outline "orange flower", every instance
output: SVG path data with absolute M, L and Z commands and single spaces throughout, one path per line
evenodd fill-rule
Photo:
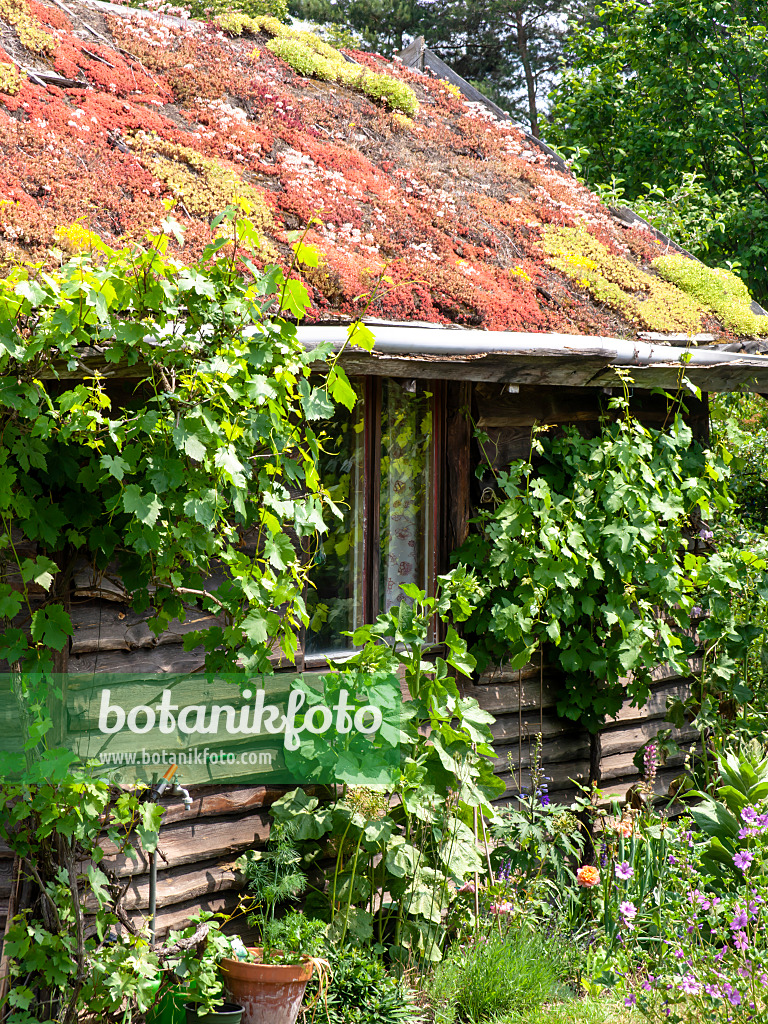
M 599 884 L 600 880 L 600 875 L 599 871 L 595 866 L 587 865 L 579 868 L 576 875 L 578 885 L 585 888 L 591 888 Z

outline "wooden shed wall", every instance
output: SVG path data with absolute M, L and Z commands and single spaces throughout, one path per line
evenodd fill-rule
M 663 727 L 667 696 L 685 694 L 686 683 L 661 666 L 648 704 L 644 709 L 623 708 L 614 722 L 608 723 L 595 746 L 582 728 L 557 717 L 555 709 L 556 674 L 546 665 L 530 665 L 519 673 L 497 668 L 466 688 L 495 717 L 496 769 L 506 783 L 504 802 L 529 781 L 530 752 L 534 736 L 542 731 L 545 772 L 553 801 L 569 801 L 576 791 L 572 779 L 584 783 L 594 778 L 604 790 L 623 796 L 639 776 L 632 762 L 636 749 Z M 243 888 L 233 863 L 246 849 L 263 846 L 269 831 L 268 807 L 282 790 L 253 785 L 249 787 L 198 787 L 192 790 L 193 806 L 188 813 L 179 801 L 168 801 L 161 833 L 158 863 L 158 936 L 185 924 L 195 909 L 233 909 Z M 480 454 L 472 437 L 472 422 L 490 436 L 485 455 L 498 467 L 529 454 L 533 423 L 562 425 L 574 423 L 591 435 L 599 429 L 599 414 L 609 398 L 602 389 L 527 387 L 511 392 L 507 386 L 456 381 L 448 383 L 443 502 L 443 558 L 465 539 L 473 506 L 482 493 L 473 476 Z M 192 672 L 204 666 L 204 649 L 183 651 L 185 634 L 217 623 L 217 618 L 190 605 L 185 623 L 176 622 L 157 638 L 145 624 L 150 613 L 136 614 L 129 607 L 121 580 L 113 573 L 97 575 L 85 565 L 74 573 L 69 597 L 75 634 L 60 668 L 70 674 L 75 687 L 78 674 L 100 672 L 158 675 L 170 672 Z M 125 905 L 130 914 L 139 917 L 148 907 L 148 863 L 143 856 L 135 863 L 116 856 L 107 843 L 107 863 L 127 887 Z M 668 414 L 662 397 L 638 392 L 632 399 L 636 414 L 648 425 L 662 427 Z M 12 862 L 9 851 L 0 847 L 0 937 L 10 891 Z M 696 435 L 706 437 L 708 425 L 707 403 L 691 401 L 690 421 Z M 660 771 L 658 785 L 661 790 L 680 772 L 679 758 Z M 691 730 L 676 735 L 680 743 L 695 740 Z

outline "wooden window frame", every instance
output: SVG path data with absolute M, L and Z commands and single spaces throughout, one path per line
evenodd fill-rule
M 367 376 L 354 379 L 360 386 L 363 403 L 363 445 L 362 532 L 363 536 L 362 613 L 365 622 L 374 622 L 381 610 L 379 596 L 381 552 L 380 521 L 382 414 L 382 397 L 384 380 L 390 379 L 379 376 Z M 428 594 L 434 597 L 438 573 L 444 569 L 447 560 L 446 541 L 440 524 L 445 521 L 445 492 L 444 485 L 446 387 L 443 381 L 418 380 L 431 395 L 432 422 L 430 498 L 430 521 L 428 525 L 428 550 L 425 555 L 425 574 Z M 305 661 L 314 666 L 328 663 L 318 655 L 309 655 Z

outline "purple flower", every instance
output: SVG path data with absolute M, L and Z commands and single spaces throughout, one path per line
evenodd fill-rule
M 699 537 L 704 541 L 711 541 L 714 536 L 713 531 L 705 528 L 701 528 L 699 532 Z
M 630 994 L 630 995 L 626 997 L 624 1001 L 624 1005 L 628 1007 L 633 1007 L 636 1003 L 636 997 L 634 994 Z
M 730 929 L 734 931 L 738 931 L 747 927 L 748 923 L 748 917 L 745 910 L 741 909 L 737 915 L 730 923 Z
M 678 863 L 676 858 L 672 855 L 670 854 L 668 860 L 669 858 L 669 862 L 670 866 L 674 866 Z
M 629 930 L 634 930 L 634 919 L 637 913 L 637 909 L 633 903 L 629 901 L 623 901 L 619 907 L 619 911 L 622 918 L 622 925 Z
M 634 870 L 627 861 L 615 864 L 615 875 L 617 879 L 624 881 L 630 880 L 634 874 Z
M 750 851 L 743 851 L 734 855 L 733 860 L 735 866 L 741 870 L 744 871 L 748 869 L 754 857 Z
M 684 994 L 689 995 L 697 995 L 700 990 L 700 985 L 692 974 L 687 974 L 682 979 L 681 984 L 681 988 Z
M 736 948 L 743 951 L 749 947 L 749 940 L 746 931 L 738 931 L 734 938 L 734 943 Z

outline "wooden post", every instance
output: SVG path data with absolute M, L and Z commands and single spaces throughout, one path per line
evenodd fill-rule
M 19 912 L 19 898 L 21 887 L 21 868 L 22 862 L 20 857 L 16 854 L 13 864 L 11 880 L 11 887 L 6 920 L 3 936 L 2 953 L 0 957 L 0 1005 L 7 995 L 10 988 L 10 962 L 5 947 L 5 940 L 9 932 L 13 917 Z M 7 1016 L 3 1013 L 3 1019 Z

